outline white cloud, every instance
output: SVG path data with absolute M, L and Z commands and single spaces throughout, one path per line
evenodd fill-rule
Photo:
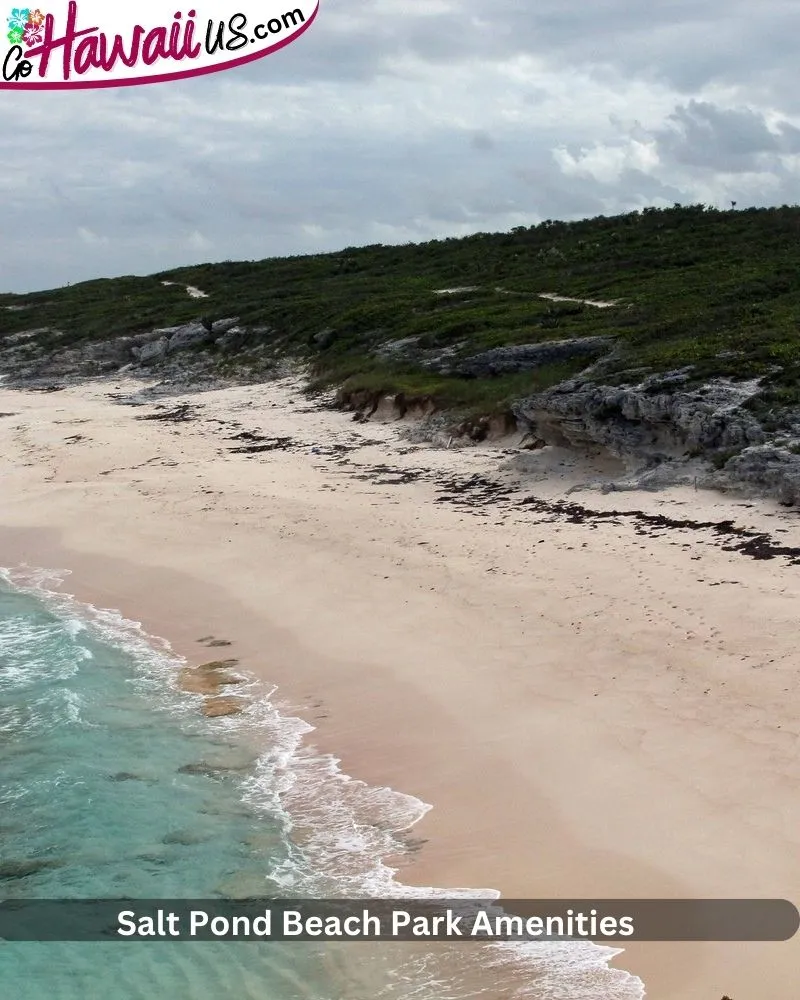
M 624 171 L 633 169 L 646 173 L 653 173 L 660 163 L 656 142 L 643 142 L 633 139 L 626 143 L 615 146 L 596 144 L 592 149 L 581 149 L 577 156 L 562 147 L 554 150 L 554 158 L 566 176 L 588 176 L 604 184 L 618 183 Z

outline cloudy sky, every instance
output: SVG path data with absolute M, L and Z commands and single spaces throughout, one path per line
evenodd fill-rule
M 100 276 L 148 273 L 191 263 L 334 250 L 348 245 L 403 242 L 532 224 L 544 219 L 607 215 L 648 205 L 700 202 L 726 207 L 800 202 L 800 90 L 797 86 L 800 13 L 796 0 L 592 0 L 323 0 L 317 21 L 297 42 L 247 67 L 174 83 L 75 93 L 1 91 L 0 186 L 3 208 L 0 230 L 0 291 L 27 291 Z

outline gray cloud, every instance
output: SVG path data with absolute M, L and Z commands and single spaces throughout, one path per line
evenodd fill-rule
M 245 68 L 173 84 L 80 93 L 0 93 L 4 130 L 0 153 L 3 225 L 0 231 L 0 290 L 23 290 L 116 273 L 145 273 L 193 262 L 329 250 L 358 243 L 401 242 L 530 224 L 545 218 L 576 217 L 681 201 L 751 204 L 796 202 L 800 193 L 800 118 L 795 108 L 794 10 L 779 0 L 727 2 L 603 0 L 588 6 L 548 0 L 525 6 L 514 0 L 324 0 L 318 22 L 294 45 Z
M 691 166 L 741 172 L 759 169 L 760 164 L 766 160 L 768 166 L 778 153 L 800 153 L 800 130 L 785 121 L 779 123 L 773 132 L 769 129 L 763 115 L 751 109 L 722 109 L 708 102 L 692 101 L 688 105 L 679 107 L 668 117 L 667 127 L 656 132 L 661 149 L 677 162 Z

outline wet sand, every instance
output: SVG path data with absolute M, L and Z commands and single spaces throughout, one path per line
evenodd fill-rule
M 796 513 L 776 506 L 679 487 L 657 493 L 566 492 L 597 472 L 545 448 L 524 481 L 506 465 L 516 462 L 516 441 L 459 451 L 410 445 L 392 424 L 360 423 L 310 404 L 292 382 L 224 390 L 141 407 L 118 405 L 108 394 L 135 391 L 139 383 L 105 381 L 52 394 L 0 392 L 0 516 L 0 562 L 69 568 L 66 590 L 93 604 L 121 609 L 196 665 L 212 658 L 201 636 L 232 643 L 214 652 L 278 685 L 278 701 L 316 727 L 309 741 L 340 758 L 345 773 L 417 796 L 434 806 L 412 832 L 422 842 L 397 876 L 408 884 L 499 889 L 505 897 L 800 897 L 800 825 L 796 633 L 800 532 Z M 776 944 L 632 944 L 615 963 L 643 977 L 649 997 L 683 1000 L 792 998 L 800 954 L 797 941 Z

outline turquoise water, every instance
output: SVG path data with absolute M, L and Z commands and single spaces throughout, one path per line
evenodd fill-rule
M 455 895 L 454 890 L 411 890 L 398 884 L 382 857 L 403 852 L 406 832 L 427 807 L 412 797 L 367 786 L 340 773 L 336 760 L 303 749 L 301 740 L 310 727 L 280 712 L 255 681 L 236 690 L 249 695 L 250 707 L 239 717 L 211 720 L 199 713 L 201 698 L 181 692 L 174 683 L 180 663 L 167 647 L 115 613 L 84 606 L 54 588 L 58 578 L 42 572 L 16 571 L 0 577 L 0 898 L 199 898 L 261 896 Z M 256 1000 L 357 1000 L 382 997 L 434 1000 L 475 997 L 469 965 L 497 965 L 494 982 L 514 988 L 501 993 L 553 1000 L 632 1000 L 642 995 L 635 980 L 606 966 L 610 950 L 588 945 L 527 946 L 514 952 L 468 945 L 468 956 L 441 945 L 434 955 L 400 945 L 212 942 L 0 943 L 0 993 L 14 1000 L 84 1000 L 98 995 L 117 1000 Z
M 269 876 L 289 861 L 284 819 L 242 801 L 257 756 L 230 726 L 212 724 L 198 715 L 195 704 L 167 686 L 168 655 L 141 647 L 138 655 L 110 643 L 77 617 L 61 618 L 31 596 L 0 588 L 0 898 L 85 898 L 120 895 L 134 898 L 199 897 L 275 892 Z M 18 999 L 110 997 L 263 998 L 330 997 L 333 971 L 312 945 L 249 944 L 180 942 L 165 944 L 0 944 L 1 995 Z

